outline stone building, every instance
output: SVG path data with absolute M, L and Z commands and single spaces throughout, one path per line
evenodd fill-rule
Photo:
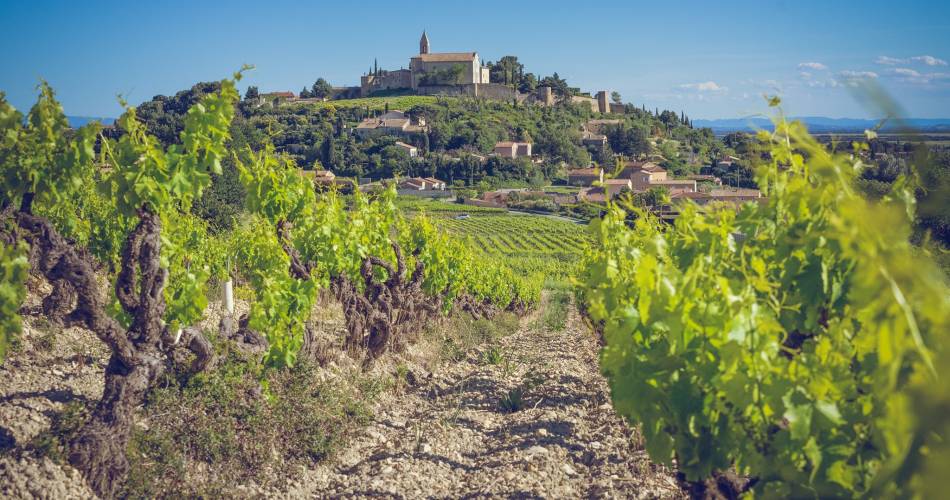
M 530 157 L 532 154 L 532 143 L 505 141 L 496 143 L 494 149 L 494 153 L 498 156 L 504 158 L 509 158 Z
M 430 44 L 427 34 L 423 32 L 419 45 L 419 54 L 410 58 L 409 69 L 389 70 L 374 69 L 371 73 L 361 76 L 361 94 L 365 96 L 377 91 L 399 89 L 410 89 L 417 90 L 421 87 L 454 86 L 489 84 L 489 69 L 482 65 L 477 52 L 434 53 L 430 52 Z

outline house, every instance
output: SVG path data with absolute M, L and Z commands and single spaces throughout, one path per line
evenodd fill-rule
M 414 146 L 400 141 L 396 141 L 394 145 L 407 152 L 410 158 L 414 158 L 418 156 L 418 149 Z
M 447 186 L 446 182 L 437 179 L 432 177 L 427 177 L 423 179 L 428 183 L 428 185 L 432 187 L 429 189 L 441 190 L 445 190 Z
M 313 182 L 325 185 L 333 184 L 336 177 L 334 173 L 328 170 L 317 170 L 313 172 Z
M 603 203 L 615 197 L 623 192 L 633 192 L 633 187 L 632 182 L 628 179 L 607 179 L 600 185 L 582 189 L 577 196 L 577 200 L 595 203 Z
M 579 169 L 573 169 L 568 171 L 568 184 L 575 186 L 592 186 L 595 182 L 599 182 L 603 181 L 603 170 L 599 168 L 581 168 Z
M 503 141 L 496 143 L 494 150 L 495 154 L 504 158 L 509 158 L 530 157 L 532 153 L 532 143 L 520 142 Z
M 652 182 L 649 184 L 649 188 L 659 187 L 667 189 L 671 195 L 674 194 L 684 192 L 697 192 L 697 183 L 695 180 L 681 179 L 678 180 L 674 179 L 668 179 Z
M 428 185 L 424 178 L 407 178 L 399 181 L 398 184 L 398 188 L 401 190 L 415 190 L 419 191 L 426 190 Z
M 447 186 L 445 182 L 431 177 L 423 178 L 417 177 L 401 179 L 398 183 L 397 186 L 400 191 L 444 191 Z
M 582 144 L 585 146 L 589 146 L 601 149 L 605 148 L 607 145 L 607 139 L 606 135 L 584 131 L 582 134 Z
M 731 202 L 738 204 L 750 201 L 756 201 L 762 199 L 761 193 L 758 189 L 725 187 L 727 188 L 714 189 L 708 192 L 714 200 L 721 201 Z
M 671 194 L 671 200 L 684 200 L 689 199 L 700 205 L 705 205 L 714 202 L 724 202 L 739 205 L 746 202 L 753 201 L 762 200 L 760 191 L 756 189 L 740 188 L 728 188 L 714 189 L 707 193 L 695 192 L 681 192 Z
M 641 191 L 647 190 L 655 184 L 659 182 L 667 181 L 668 179 L 666 170 L 650 162 L 644 163 L 629 167 L 625 167 L 618 178 L 628 174 L 628 178 L 632 181 L 634 188 Z
M 632 178 L 633 175 L 642 171 L 654 173 L 653 179 L 665 179 L 665 170 L 661 167 L 652 162 L 646 161 L 625 161 L 621 170 L 614 175 L 615 178 Z
M 623 191 L 634 191 L 634 185 L 630 179 L 606 179 L 603 183 L 603 185 L 606 190 L 607 196 L 612 199 Z
M 686 177 L 687 179 L 694 180 L 698 182 L 707 182 L 715 184 L 721 186 L 722 184 L 721 179 L 713 175 L 699 174 L 695 175 L 690 175 Z
M 362 138 L 381 135 L 406 135 L 414 133 L 420 133 L 425 131 L 425 120 L 421 118 L 414 119 L 402 111 L 394 110 L 377 117 L 373 117 L 367 118 L 361 121 L 354 130 L 355 134 Z

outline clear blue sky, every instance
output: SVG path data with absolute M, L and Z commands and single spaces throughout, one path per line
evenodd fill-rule
M 848 84 L 861 77 L 873 78 L 896 97 L 912 117 L 950 118 L 950 3 L 934 1 L 825 1 L 768 0 L 727 2 L 665 0 L 646 2 L 603 0 L 599 2 L 517 1 L 439 2 L 377 1 L 345 2 L 228 1 L 213 7 L 210 2 L 68 2 L 0 0 L 0 69 L 0 87 L 15 106 L 24 110 L 33 102 L 38 78 L 51 81 L 69 115 L 117 116 L 116 94 L 122 94 L 134 103 L 187 88 L 197 81 L 221 79 L 247 62 L 257 67 L 243 83 L 267 90 L 299 90 L 322 75 L 335 85 L 355 85 L 377 57 L 383 68 L 406 67 L 424 28 L 429 32 L 433 51 L 478 51 L 484 61 L 515 54 L 535 75 L 556 72 L 583 90 L 616 89 L 628 102 L 685 111 L 694 118 L 737 117 L 764 110 L 761 94 L 781 91 L 789 114 L 860 118 L 875 114 L 855 101 Z

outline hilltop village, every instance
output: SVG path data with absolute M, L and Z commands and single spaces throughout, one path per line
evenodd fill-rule
M 601 90 L 591 93 L 572 87 L 560 75 L 536 76 L 512 55 L 494 62 L 483 60 L 477 52 L 434 52 L 428 33 L 422 32 L 417 53 L 408 58 L 408 67 L 383 70 L 375 61 L 356 86 L 335 87 L 322 78 L 300 91 L 262 91 L 250 86 L 241 105 L 243 120 L 236 120 L 236 134 L 255 148 L 268 141 L 293 160 L 321 188 L 371 191 L 394 182 L 402 195 L 457 201 L 478 206 L 521 209 L 588 218 L 599 213 L 604 202 L 625 194 L 669 217 L 676 217 L 678 201 L 742 203 L 760 198 L 749 167 L 756 157 L 747 139 L 739 135 L 716 138 L 709 129 L 695 129 L 684 111 L 651 109 L 626 102 L 618 93 Z M 199 85 L 174 97 L 160 97 L 142 106 L 139 112 L 161 138 L 169 111 L 208 89 Z M 167 136 L 172 140 L 177 132 L 170 129 Z

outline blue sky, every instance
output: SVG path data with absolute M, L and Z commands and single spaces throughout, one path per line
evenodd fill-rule
M 628 102 L 685 111 L 694 118 L 740 117 L 765 110 L 762 94 L 780 92 L 789 114 L 860 118 L 877 115 L 853 98 L 853 82 L 870 77 L 891 93 L 912 117 L 950 118 L 950 2 L 912 1 L 673 1 L 532 2 L 528 1 L 428 2 L 390 1 L 335 2 L 231 1 L 214 6 L 209 2 L 68 2 L 0 0 L 0 87 L 15 106 L 25 110 L 34 100 L 36 82 L 43 77 L 53 84 L 69 115 L 118 116 L 117 93 L 134 103 L 187 88 L 197 81 L 221 79 L 247 62 L 257 66 L 244 82 L 266 90 L 299 90 L 321 76 L 336 85 L 355 85 L 377 57 L 382 68 L 406 67 L 423 28 L 429 31 L 433 51 L 478 51 L 483 59 L 495 60 L 507 54 L 517 55 L 530 71 L 543 76 L 555 72 L 583 90 L 617 90 Z

